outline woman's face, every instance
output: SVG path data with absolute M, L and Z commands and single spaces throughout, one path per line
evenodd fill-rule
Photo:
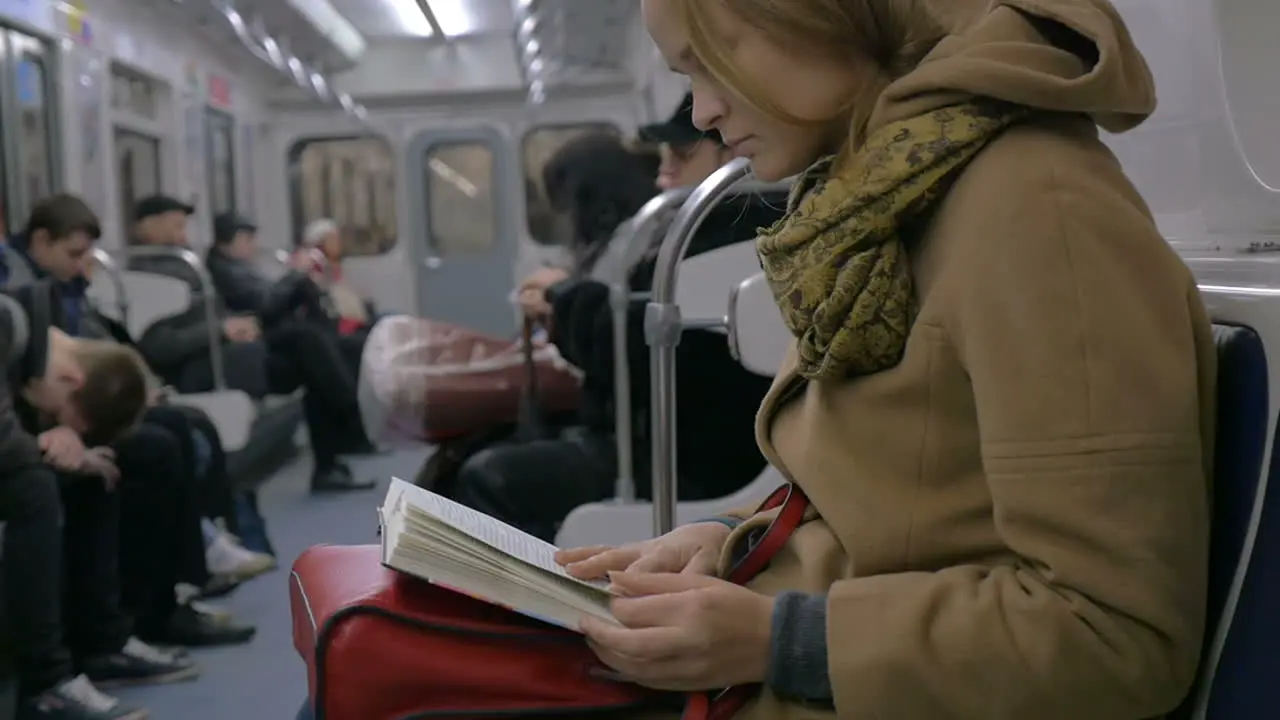
M 650 34 L 673 71 L 690 77 L 694 101 L 694 122 L 701 130 L 717 130 L 735 155 L 749 158 L 756 177 L 771 182 L 802 172 L 820 157 L 835 152 L 848 134 L 848 105 L 873 68 L 852 58 L 842 60 L 806 54 L 795 47 L 784 47 L 762 30 L 745 23 L 728 8 L 724 0 L 643 0 L 643 15 Z M 693 52 L 683 18 L 683 2 L 704 2 L 712 25 L 707 30 L 743 79 L 753 84 L 750 90 L 760 93 L 794 117 L 814 124 L 795 125 L 760 111 L 718 82 Z

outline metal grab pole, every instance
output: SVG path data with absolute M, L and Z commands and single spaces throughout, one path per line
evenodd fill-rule
M 665 534 L 674 527 L 678 494 L 676 444 L 676 350 L 683 329 L 682 316 L 675 295 L 679 265 L 696 233 L 709 213 L 730 190 L 749 174 L 750 167 L 748 159 L 738 157 L 722 167 L 696 188 L 676 216 L 663 241 L 656 259 L 652 296 L 645 313 L 645 336 L 650 349 L 652 433 L 652 486 L 655 535 Z
M 647 202 L 623 228 L 624 235 L 615 239 L 620 245 L 620 261 L 609 284 L 612 319 L 612 336 L 614 371 L 615 438 L 617 447 L 618 474 L 615 487 L 615 502 L 630 503 L 636 499 L 632 440 L 634 412 L 631 394 L 629 353 L 627 341 L 628 311 L 632 298 L 629 286 L 630 269 L 652 242 L 670 211 L 679 207 L 692 194 L 692 188 L 679 188 L 666 191 Z
M 108 252 L 99 247 L 93 247 L 92 252 L 93 261 L 106 272 L 116 293 L 116 304 L 121 323 L 124 327 L 128 328 L 129 302 L 120 266 Z
M 203 311 L 209 332 L 211 370 L 215 390 L 226 390 L 226 380 L 222 351 L 222 326 L 218 316 L 215 291 L 212 279 L 205 265 L 198 255 L 189 248 L 173 246 L 139 245 L 126 248 L 125 253 L 128 258 L 159 257 L 175 258 L 187 264 L 193 271 L 199 282 L 200 300 L 203 305 Z

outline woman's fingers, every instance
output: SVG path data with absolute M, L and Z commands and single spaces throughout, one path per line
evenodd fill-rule
M 557 551 L 554 556 L 555 561 L 561 565 L 566 565 L 571 563 L 580 562 L 594 556 L 612 549 L 613 546 L 599 545 L 562 549 Z
M 640 555 L 640 551 L 635 548 L 626 546 L 619 548 L 608 549 L 591 555 L 581 560 L 568 562 L 565 566 L 566 571 L 572 576 L 584 579 L 592 579 L 603 578 L 607 572 L 627 569 Z
M 685 564 L 681 550 L 662 544 L 658 544 L 649 549 L 649 551 L 639 555 L 632 563 L 625 568 L 614 568 L 618 569 L 624 569 L 628 572 L 641 573 L 664 573 L 679 572 Z

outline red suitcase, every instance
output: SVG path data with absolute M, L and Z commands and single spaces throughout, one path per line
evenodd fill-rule
M 680 708 L 682 697 L 653 691 L 602 676 L 599 662 L 579 635 L 386 569 L 380 564 L 380 547 L 370 546 L 316 546 L 303 553 L 294 564 L 290 588 L 295 647 L 308 666 L 310 694 L 318 720 L 401 720 L 412 717 L 487 719 L 510 718 L 522 713 L 550 716 L 646 708 Z

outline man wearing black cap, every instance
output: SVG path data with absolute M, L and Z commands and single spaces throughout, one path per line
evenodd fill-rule
M 663 190 L 698 185 L 732 158 L 732 153 L 721 144 L 717 136 L 705 133 L 694 126 L 693 118 L 693 99 L 691 93 L 686 95 L 675 112 L 666 122 L 648 125 L 640 128 L 639 135 L 643 141 L 659 144 L 661 162 L 657 184 Z

